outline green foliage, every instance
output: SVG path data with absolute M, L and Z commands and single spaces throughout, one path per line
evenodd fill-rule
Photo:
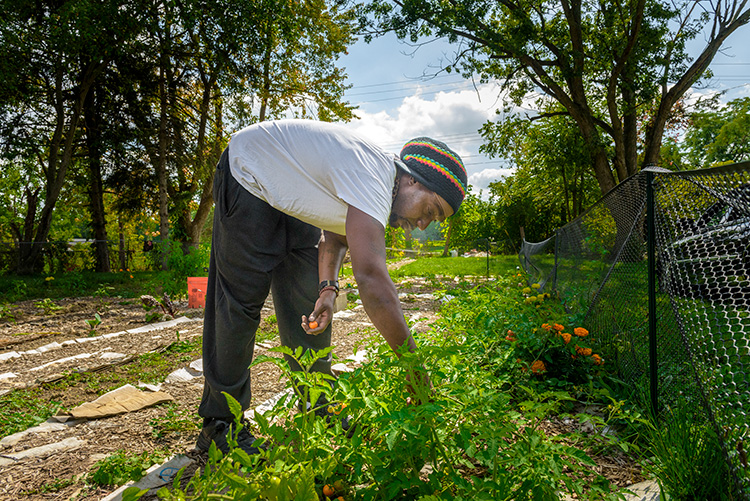
M 159 293 L 164 292 L 164 284 L 169 278 L 169 274 L 165 272 L 155 272 L 99 273 L 83 271 L 60 274 L 48 281 L 45 276 L 30 276 L 21 278 L 13 275 L 0 275 L 0 301 L 7 302 L 13 302 L 27 300 L 39 300 L 64 298 L 73 295 L 93 295 L 104 287 L 114 287 L 114 289 L 105 289 L 111 297 L 133 298 L 144 294 Z
M 56 304 L 49 298 L 45 298 L 35 302 L 34 305 L 43 311 L 45 315 L 49 315 L 63 308 Z
M 505 236 L 496 222 L 496 214 L 497 210 L 494 198 L 487 201 L 469 191 L 466 196 L 458 212 L 449 219 L 451 228 L 450 232 L 449 245 L 450 249 L 456 249 L 460 252 L 483 248 L 487 239 L 496 241 L 504 240 Z
M 192 436 L 200 429 L 199 418 L 191 409 L 180 409 L 177 404 L 171 402 L 163 405 L 167 410 L 165 415 L 153 419 L 148 423 L 152 428 L 152 435 L 156 438 L 163 438 L 169 435 L 183 435 Z
M 750 106 L 750 98 L 746 97 L 732 100 L 723 108 L 717 97 L 713 99 L 699 103 L 698 109 L 690 115 L 691 122 L 686 134 L 684 143 L 686 154 L 692 165 L 707 167 L 750 160 Z
M 600 203 L 593 206 L 582 216 L 581 221 L 582 226 L 587 231 L 587 236 L 584 240 L 585 246 L 582 252 L 587 251 L 592 254 L 594 258 L 604 261 L 606 257 L 614 248 L 615 241 L 617 234 L 617 227 L 611 211 L 605 205 Z
M 668 408 L 657 418 L 652 417 L 645 430 L 648 444 L 647 450 L 653 456 L 644 462 L 644 467 L 657 478 L 662 492 L 672 499 L 694 501 L 710 499 L 715 500 L 735 499 L 730 494 L 731 484 L 728 466 L 722 450 L 721 443 L 713 427 L 707 423 L 706 419 L 695 413 L 694 405 L 678 402 L 675 406 Z
M 8 304 L 0 304 L 0 320 L 5 320 L 15 324 L 15 316 L 13 312 L 13 306 Z
M 584 141 L 576 125 L 570 117 L 557 115 L 554 108 L 550 107 L 548 119 L 530 122 L 517 116 L 502 121 L 485 123 L 481 131 L 486 143 L 479 149 L 483 152 L 511 160 L 517 169 L 511 176 L 490 186 L 491 192 L 499 199 L 500 213 L 504 221 L 499 223 L 515 235 L 519 226 L 524 227 L 529 241 L 540 241 L 549 237 L 556 228 L 576 218 L 600 193 L 592 172 Z
M 86 322 L 89 325 L 90 329 L 88 334 L 89 336 L 93 336 L 96 334 L 96 330 L 98 326 L 102 324 L 101 316 L 97 313 L 96 312 L 93 319 L 87 319 Z
M 190 247 L 185 252 L 179 244 L 172 242 L 168 247 L 168 259 L 169 275 L 163 286 L 164 291 L 171 297 L 181 297 L 187 295 L 186 284 L 187 277 L 198 276 L 205 276 L 208 270 L 210 254 L 210 243 L 202 243 L 196 247 Z
M 0 437 L 7 436 L 44 422 L 51 416 L 55 414 L 60 407 L 60 403 L 55 401 L 47 401 L 41 397 L 39 388 L 28 390 L 14 390 L 0 396 Z
M 86 480 L 94 484 L 104 486 L 118 486 L 128 482 L 140 480 L 145 475 L 148 468 L 163 461 L 166 456 L 165 451 L 156 451 L 152 453 L 146 452 L 139 454 L 135 454 L 125 450 L 120 450 L 99 461 L 94 465 Z
M 522 112 L 524 121 L 532 121 L 548 131 L 558 129 L 561 133 L 559 140 L 553 134 L 539 134 L 539 140 L 522 145 L 530 150 L 521 152 L 525 159 L 544 154 L 552 167 L 556 158 L 564 158 L 560 166 L 571 174 L 563 184 L 581 186 L 595 178 L 602 194 L 638 171 L 642 164 L 657 163 L 662 140 L 683 97 L 697 78 L 710 78 L 709 65 L 717 50 L 731 33 L 746 24 L 748 13 L 746 4 L 728 13 L 718 3 L 697 11 L 691 2 L 675 3 L 660 1 L 637 2 L 624 4 L 608 2 L 581 2 L 570 8 L 561 8 L 556 2 L 492 2 L 424 0 L 407 0 L 395 3 L 384 0 L 374 0 L 368 4 L 372 33 L 393 30 L 398 37 L 418 44 L 432 37 L 444 37 L 460 45 L 455 58 L 443 69 L 488 82 L 498 82 L 503 89 L 498 121 L 506 120 L 513 106 L 526 110 L 532 99 L 534 112 Z M 709 33 L 702 53 L 691 55 L 687 52 L 688 43 L 713 23 L 721 27 Z M 587 170 L 587 179 L 579 179 L 577 170 L 570 170 L 576 163 Z M 554 123 L 563 120 L 572 125 L 561 130 Z M 560 193 L 564 187 L 558 183 L 554 191 Z M 515 136 L 527 138 L 523 130 Z M 669 85 L 672 92 L 661 91 Z
M 498 335 L 512 327 L 519 332 L 540 325 L 541 318 L 567 318 L 560 305 L 527 303 L 518 286 L 518 273 L 512 271 L 479 288 L 464 280 L 442 293 L 448 301 L 434 328 L 418 337 L 419 353 L 394 353 L 376 337 L 367 343 L 368 361 L 354 371 L 340 376 L 332 388 L 330 377 L 309 371 L 313 364 L 330 353 L 329 349 L 317 353 L 281 348 L 275 350 L 286 357 L 259 356 L 253 365 L 273 363 L 287 376 L 290 392 L 264 415 L 254 415 L 254 435 L 266 437 L 273 447 L 253 458 L 234 448 L 226 457 L 212 447 L 206 467 L 184 489 L 177 481 L 158 495 L 164 499 L 204 498 L 219 491 L 228 498 L 259 499 L 322 499 L 323 485 L 336 486 L 336 496 L 364 500 L 389 499 L 519 499 L 536 500 L 557 499 L 562 492 L 584 499 L 622 499 L 613 486 L 591 470 L 595 462 L 581 449 L 595 440 L 573 433 L 558 438 L 547 436 L 542 425 L 548 417 L 565 411 L 580 398 L 610 402 L 606 390 L 572 394 L 561 390 L 556 382 L 517 370 L 513 346 Z M 227 397 L 239 425 L 241 414 L 240 404 Z M 314 406 L 298 410 L 299 401 L 319 402 L 318 413 Z M 297 360 L 302 370 L 291 371 L 287 360 Z M 340 419 L 349 417 L 349 433 L 343 432 Z M 422 376 L 426 368 L 431 384 Z M 613 424 L 604 418 L 600 425 Z M 328 416 L 317 417 L 324 409 Z M 621 413 L 621 424 L 628 421 Z

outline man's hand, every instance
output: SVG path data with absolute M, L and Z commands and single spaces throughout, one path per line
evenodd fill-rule
M 430 380 L 428 372 L 425 368 L 420 366 L 421 367 L 409 368 L 406 377 L 406 388 L 410 395 L 407 399 L 407 404 L 409 405 L 413 404 L 417 405 L 429 401 L 432 396 L 434 388 Z
M 324 331 L 330 323 L 332 319 L 334 302 L 336 296 L 334 291 L 324 291 L 316 302 L 313 312 L 308 317 L 303 315 L 301 318 L 301 325 L 308 335 L 317 335 Z
M 344 236 L 324 231 L 318 246 L 318 271 L 320 280 L 336 280 L 347 250 L 347 242 Z M 317 335 L 324 331 L 332 320 L 334 303 L 336 298 L 336 291 L 327 289 L 320 292 L 312 313 L 307 317 L 303 315 L 301 326 L 309 335 Z

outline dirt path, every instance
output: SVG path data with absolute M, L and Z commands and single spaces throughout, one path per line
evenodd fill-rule
M 196 359 L 200 357 L 199 342 L 202 331 L 202 310 L 186 310 L 186 304 L 177 304 L 178 314 L 174 321 L 147 324 L 145 311 L 138 300 L 88 297 L 41 303 L 37 301 L 14 304 L 0 323 L 0 395 L 17 388 L 36 388 L 41 399 L 61 402 L 65 411 L 118 387 L 117 376 L 132 379 L 132 371 L 146 370 L 137 365 L 138 355 L 165 352 L 178 344 L 195 349 L 169 357 L 173 376 L 157 382 L 159 390 L 172 398 L 177 405 L 159 405 L 108 417 L 72 420 L 62 424 L 53 419 L 28 433 L 15 434 L 0 440 L 0 500 L 62 499 L 99 500 L 115 489 L 93 489 L 85 486 L 82 479 L 97 461 L 118 451 L 126 451 L 131 455 L 162 450 L 166 457 L 191 453 L 197 433 L 171 433 L 159 437 L 154 434 L 159 424 L 179 419 L 195 420 L 203 382 Z M 354 353 L 358 344 L 376 332 L 361 306 L 351 303 L 348 309 L 337 314 L 333 331 L 334 356 L 342 361 Z M 440 305 L 422 281 L 408 280 L 399 285 L 406 315 L 423 317 L 414 330 L 425 329 Z M 284 390 L 286 382 L 272 363 L 253 369 L 253 408 Z M 270 300 L 264 310 L 256 353 L 270 354 L 267 349 L 278 344 L 270 317 L 274 311 Z M 63 376 L 73 373 L 81 376 L 82 384 L 59 386 Z M 102 320 L 93 332 L 87 320 L 94 319 L 97 312 Z

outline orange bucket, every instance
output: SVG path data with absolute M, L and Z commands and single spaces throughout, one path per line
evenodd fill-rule
M 187 277 L 188 295 L 188 308 L 205 308 L 205 296 L 207 288 L 208 277 Z

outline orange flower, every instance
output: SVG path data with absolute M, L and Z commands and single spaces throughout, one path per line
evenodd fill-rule
M 590 333 L 584 328 L 580 327 L 576 327 L 574 330 L 574 334 L 577 336 L 581 337 L 585 337 Z
M 578 346 L 576 346 L 576 351 L 579 355 L 588 356 L 592 354 L 592 349 L 590 348 L 585 348 Z
M 515 341 L 516 339 L 515 334 L 512 330 L 508 330 L 505 339 L 508 341 Z
M 602 365 L 604 364 L 604 360 L 597 354 L 593 354 L 592 357 L 592 359 L 595 365 Z
M 567 344 L 571 341 L 571 337 L 573 337 L 568 333 L 562 333 L 561 335 L 565 343 L 566 344 Z
M 542 324 L 541 328 L 547 331 L 548 331 L 552 328 L 551 327 L 549 324 L 545 323 L 543 324 Z
M 540 374 L 546 371 L 546 368 L 544 362 L 540 360 L 537 360 L 532 363 L 531 369 L 534 374 Z
M 555 324 L 552 326 L 555 330 L 560 331 L 564 330 L 564 327 L 560 324 Z

